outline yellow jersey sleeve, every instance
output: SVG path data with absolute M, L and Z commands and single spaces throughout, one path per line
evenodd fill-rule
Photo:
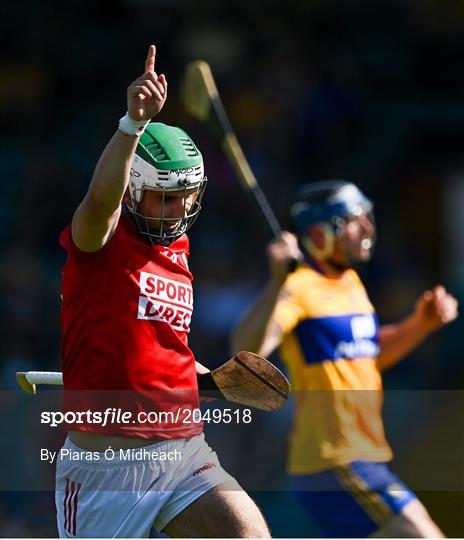
M 273 315 L 273 319 L 279 326 L 285 334 L 290 333 L 306 316 L 302 295 L 302 287 L 300 270 L 299 269 L 288 276 L 286 281 L 283 286 L 276 306 Z

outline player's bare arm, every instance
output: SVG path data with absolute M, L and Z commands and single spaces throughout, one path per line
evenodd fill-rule
M 271 276 L 264 290 L 256 302 L 246 313 L 233 332 L 231 343 L 233 352 L 240 350 L 246 350 L 254 352 L 265 357 L 271 354 L 280 344 L 283 334 L 282 329 L 272 317 L 275 307 L 281 295 L 286 294 L 283 285 L 289 272 L 290 264 L 293 260 L 300 260 L 302 256 L 295 236 L 287 231 L 283 231 L 282 235 L 268 244 L 267 252 L 270 271 Z
M 396 324 L 381 326 L 379 335 L 380 345 L 379 368 L 383 370 L 393 366 L 414 349 L 433 332 L 456 319 L 458 315 L 458 302 L 441 284 L 430 290 L 425 291 L 415 303 L 415 308 L 412 314 L 402 321 Z
M 117 225 L 120 215 L 122 202 L 129 180 L 130 168 L 138 141 L 138 134 L 129 134 L 122 131 L 120 125 L 100 157 L 87 193 L 74 215 L 72 223 L 72 234 L 75 244 L 83 251 L 92 252 L 101 249 L 109 240 Z M 164 75 L 158 76 L 155 71 L 155 62 L 156 50 L 155 46 L 151 45 L 148 52 L 143 75 L 130 84 L 127 90 L 127 113 L 129 122 L 138 123 L 142 126 L 150 121 L 154 116 L 160 112 L 167 98 L 167 82 Z

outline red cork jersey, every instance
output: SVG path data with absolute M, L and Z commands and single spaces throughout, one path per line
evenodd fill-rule
M 110 435 L 120 435 L 148 439 L 160 439 L 189 437 L 202 432 L 202 424 L 193 422 L 195 415 L 191 413 L 199 406 L 194 355 L 188 346 L 188 335 L 193 306 L 192 289 L 192 276 L 188 269 L 188 238 L 184 235 L 168 247 L 150 244 L 143 240 L 130 220 L 123 215 L 112 238 L 101 250 L 91 253 L 81 251 L 73 243 L 70 224 L 61 234 L 60 243 L 67 252 L 67 259 L 62 271 L 62 302 L 61 319 L 62 341 L 62 366 L 65 390 L 64 411 L 103 411 L 110 407 L 119 412 L 118 421 L 109 421 L 117 415 L 107 416 L 107 425 L 94 420 L 68 425 L 68 428 Z M 122 412 L 130 412 L 130 421 L 120 422 Z M 140 419 L 139 413 L 151 413 L 149 423 L 145 417 Z

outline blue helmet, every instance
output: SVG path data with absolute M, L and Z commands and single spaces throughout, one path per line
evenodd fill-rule
M 332 224 L 335 233 L 337 228 L 345 218 L 356 216 L 373 211 L 373 203 L 353 183 L 343 180 L 326 180 L 305 185 L 299 191 L 296 202 L 291 207 L 290 214 L 298 235 L 305 235 L 310 225 L 317 223 L 323 223 Z
M 345 180 L 326 180 L 305 185 L 300 189 L 296 201 L 290 209 L 290 215 L 301 242 L 311 256 L 321 260 L 330 260 L 333 253 L 336 236 L 342 236 L 348 219 L 361 216 L 367 215 L 374 231 L 367 237 L 361 240 L 364 249 L 370 252 L 375 240 L 375 227 L 372 213 L 373 207 L 373 202 L 363 194 L 356 185 Z M 318 247 L 308 236 L 309 227 L 316 224 L 324 236 L 323 247 Z M 359 258 L 356 246 L 345 246 L 347 263 L 357 262 Z

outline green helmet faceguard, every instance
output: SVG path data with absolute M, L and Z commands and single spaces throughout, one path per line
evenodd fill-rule
M 131 164 L 129 186 L 130 202 L 127 207 L 138 227 L 141 234 L 146 235 L 153 244 L 169 245 L 187 231 L 193 224 L 201 209 L 201 202 L 207 180 L 205 176 L 202 155 L 192 140 L 182 129 L 160 123 L 150 123 L 141 137 L 136 149 L 136 153 Z M 195 193 L 193 205 L 182 216 L 172 217 L 164 217 L 164 198 L 171 192 L 177 192 L 185 190 L 185 196 L 191 193 Z M 139 212 L 139 207 L 145 191 L 151 191 L 163 192 L 160 217 L 148 217 Z

